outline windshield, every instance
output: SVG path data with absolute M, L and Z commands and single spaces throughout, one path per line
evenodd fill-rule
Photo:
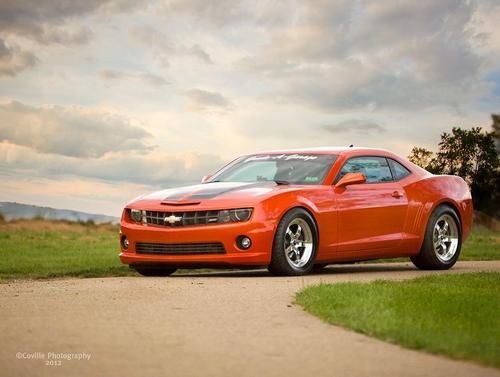
M 288 183 L 295 184 L 321 184 L 336 158 L 336 155 L 304 154 L 267 154 L 259 155 L 245 156 L 237 160 L 213 176 L 211 182 L 248 182 L 273 181 L 284 184 Z

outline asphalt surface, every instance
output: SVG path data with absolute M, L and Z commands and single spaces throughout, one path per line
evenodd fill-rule
M 452 270 L 445 272 L 419 272 L 410 263 L 346 265 L 330 266 L 324 273 L 292 278 L 272 277 L 265 271 L 226 272 L 158 278 L 131 277 L 14 282 L 0 285 L 0 376 L 252 376 L 399 376 L 500 376 L 500 370 L 406 349 L 326 324 L 292 304 L 295 292 L 308 285 L 322 282 L 367 281 L 378 279 L 408 279 L 426 274 L 457 273 L 476 271 L 500 271 L 500 261 L 490 262 L 459 262 Z M 68 360 L 69 356 L 82 358 Z

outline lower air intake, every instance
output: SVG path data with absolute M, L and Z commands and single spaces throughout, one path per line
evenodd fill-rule
M 176 255 L 221 254 L 225 253 L 224 245 L 220 242 L 204 243 L 144 243 L 140 242 L 136 244 L 136 252 L 142 254 L 157 254 Z

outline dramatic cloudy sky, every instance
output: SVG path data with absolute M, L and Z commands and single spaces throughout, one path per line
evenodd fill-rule
M 0 199 L 117 215 L 124 203 L 140 193 L 196 181 L 239 154 L 275 148 L 349 144 L 384 147 L 406 155 L 414 144 L 433 148 L 442 132 L 454 126 L 490 126 L 490 113 L 500 111 L 500 2 L 496 0 L 468 1 L 452 0 L 320 1 L 165 0 L 140 3 L 133 0 L 1 0 L 0 5 Z

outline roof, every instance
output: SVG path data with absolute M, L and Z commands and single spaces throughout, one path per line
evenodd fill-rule
M 387 153 L 391 154 L 393 153 L 385 149 L 377 148 L 359 147 L 355 147 L 327 146 L 322 147 L 304 148 L 287 149 L 279 150 L 263 151 L 251 154 L 260 154 L 293 153 L 310 153 L 333 154 L 340 154 L 346 152 L 351 152 L 356 151 L 360 152 L 365 151 L 369 153 L 372 152 L 376 152 Z

